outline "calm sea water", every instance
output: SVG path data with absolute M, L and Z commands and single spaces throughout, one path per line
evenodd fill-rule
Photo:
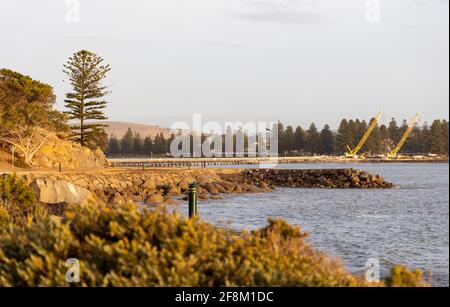
M 283 218 L 291 223 L 300 225 L 303 231 L 310 232 L 309 241 L 317 248 L 341 259 L 351 272 L 362 274 L 368 258 L 375 258 L 380 261 L 382 277 L 386 275 L 393 263 L 404 264 L 411 268 L 419 268 L 427 272 L 432 272 L 432 285 L 449 286 L 449 163 L 389 163 L 384 164 L 296 164 L 280 165 L 279 168 L 337 168 L 352 167 L 383 175 L 385 179 L 398 185 L 399 188 L 386 190 L 298 189 L 281 188 L 272 193 L 227 195 L 221 200 L 199 202 L 199 213 L 204 220 L 231 228 L 252 230 L 266 225 L 268 217 Z M 187 215 L 187 204 L 182 204 L 176 209 Z

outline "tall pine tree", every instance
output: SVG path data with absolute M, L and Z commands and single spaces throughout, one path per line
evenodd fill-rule
M 273 126 L 275 127 L 271 130 L 276 129 L 277 129 L 278 137 L 278 151 L 279 155 L 283 155 L 286 150 L 285 142 L 284 137 L 284 126 L 279 120 L 278 123 Z
M 143 146 L 143 154 L 146 155 L 152 155 L 153 151 L 153 142 L 150 136 L 148 136 L 144 139 Z
M 134 135 L 132 130 L 130 129 L 132 128 L 128 128 L 128 129 L 124 136 L 122 137 L 121 142 L 121 151 L 122 155 L 129 155 L 133 154 L 134 144 Z
M 388 129 L 389 137 L 392 142 L 393 142 L 395 148 L 395 144 L 397 144 L 400 139 L 400 132 L 396 121 L 395 118 L 392 118 L 389 124 Z
M 448 137 L 447 139 L 445 135 L 445 131 L 443 128 L 441 120 L 434 120 L 430 128 L 430 143 L 431 145 L 430 152 L 436 154 L 444 154 L 446 153 L 446 149 L 448 146 Z
M 139 132 L 135 133 L 133 141 L 133 154 L 136 155 L 141 155 L 143 152 L 143 142 L 141 136 Z
M 378 125 L 379 124 L 377 124 L 372 131 L 363 148 L 363 151 L 372 154 L 377 154 L 381 153 L 381 146 L 380 129 Z M 376 118 L 371 118 L 369 126 L 370 125 L 371 125 L 375 119 Z M 367 126 L 366 129 L 368 128 Z
M 320 154 L 321 152 L 321 143 L 320 134 L 317 129 L 317 128 L 314 123 L 312 123 L 307 131 L 307 135 L 306 146 L 307 149 L 310 154 Z
M 293 127 L 289 125 L 289 127 L 288 125 L 283 133 L 283 141 L 284 145 L 283 146 L 286 151 L 292 151 L 296 149 L 295 146 L 295 136 L 294 132 Z
M 326 154 L 331 155 L 334 151 L 334 147 L 335 137 L 328 124 L 326 124 L 323 128 L 320 133 L 321 151 L 322 154 Z
M 443 133 L 442 137 L 444 142 L 443 149 L 444 152 L 443 153 L 447 155 L 449 154 L 449 123 L 448 121 L 444 119 L 441 124 Z
M 153 146 L 153 152 L 156 154 L 165 154 L 166 152 L 166 141 L 163 133 L 161 132 L 160 134 L 156 135 Z
M 107 154 L 110 155 L 114 156 L 115 155 L 119 155 L 121 151 L 120 144 L 119 140 L 115 137 L 117 136 L 112 135 L 109 140 L 108 143 Z
M 72 130 L 73 138 L 83 146 L 96 147 L 98 146 L 99 137 L 103 135 L 104 128 L 106 125 L 98 123 L 88 122 L 91 121 L 106 120 L 107 118 L 104 114 L 103 110 L 106 106 L 108 102 L 103 99 L 109 92 L 106 86 L 102 85 L 102 81 L 110 70 L 110 65 L 103 65 L 103 58 L 90 51 L 82 50 L 72 55 L 64 66 L 64 72 L 66 73 L 73 88 L 73 91 L 66 94 L 65 105 L 69 110 L 65 113 L 69 114 L 69 119 L 79 121 L 72 126 Z
M 296 131 L 295 129 L 294 140 L 295 144 L 294 149 L 300 151 L 298 152 L 304 151 L 306 144 L 306 133 L 302 127 L 301 126 L 297 126 Z
M 342 154 L 349 150 L 348 149 L 347 146 L 352 146 L 354 142 L 353 132 L 352 131 L 349 122 L 345 119 L 343 119 L 340 124 L 339 128 L 338 128 L 336 144 L 336 151 L 340 154 Z

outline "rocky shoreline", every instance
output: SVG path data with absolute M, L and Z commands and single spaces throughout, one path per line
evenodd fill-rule
M 216 199 L 225 194 L 240 193 L 252 193 L 269 192 L 278 187 L 301 188 L 349 188 L 358 189 L 377 188 L 382 189 L 395 187 L 392 183 L 386 182 L 383 177 L 354 169 L 322 169 L 300 170 L 260 169 L 196 169 L 192 170 L 180 169 L 164 170 L 147 170 L 143 171 L 121 170 L 89 172 L 83 173 L 30 173 L 22 175 L 38 193 L 38 197 L 41 202 L 49 204 L 72 203 L 76 202 L 81 203 L 94 196 L 98 199 L 114 204 L 121 204 L 129 201 L 142 202 L 153 205 L 162 204 L 177 204 L 181 199 L 185 199 L 189 184 L 193 182 L 197 182 L 197 191 L 199 200 Z

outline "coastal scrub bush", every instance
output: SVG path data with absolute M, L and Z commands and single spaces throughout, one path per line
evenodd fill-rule
M 0 177 L 0 203 L 12 202 L 16 202 L 25 205 L 30 205 L 36 202 L 36 197 L 34 192 L 22 179 L 18 179 L 16 175 L 7 174 Z
M 395 265 L 391 270 L 391 275 L 385 282 L 387 286 L 398 287 L 402 286 L 403 287 L 418 287 L 424 285 L 423 276 L 423 272 L 420 270 L 411 271 L 400 265 Z
M 10 223 L 26 223 L 31 222 L 38 217 L 46 216 L 46 209 L 38 204 L 34 190 L 27 185 L 25 181 L 14 175 L 7 174 L 0 177 L 0 226 L 9 224 Z
M 13 220 L 11 216 L 7 210 L 1 205 L 0 206 L 0 227 L 5 227 L 11 223 L 13 222 Z
M 104 205 L 92 206 L 69 206 L 61 220 L 39 219 L 34 223 L 0 229 L 0 286 L 67 286 L 71 285 L 86 286 L 368 286 L 363 280 L 350 274 L 335 260 L 313 249 L 305 240 L 305 233 L 281 220 L 269 220 L 268 226 L 253 232 L 246 232 L 236 235 L 203 222 L 199 218 L 187 219 L 163 209 L 149 210 L 130 204 L 113 207 Z M 80 283 L 70 285 L 66 280 L 66 261 L 69 257 L 78 259 L 80 266 Z

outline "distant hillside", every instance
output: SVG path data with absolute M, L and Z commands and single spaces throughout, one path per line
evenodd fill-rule
M 163 133 L 165 137 L 169 137 L 171 132 L 169 128 L 165 128 L 157 126 L 142 124 L 124 122 L 114 121 L 106 121 L 105 123 L 109 125 L 105 130 L 109 136 L 113 135 L 117 137 L 117 138 L 121 138 L 126 132 L 128 128 L 132 128 L 133 132 L 139 133 L 143 137 L 151 136 L 153 138 L 158 134 Z

